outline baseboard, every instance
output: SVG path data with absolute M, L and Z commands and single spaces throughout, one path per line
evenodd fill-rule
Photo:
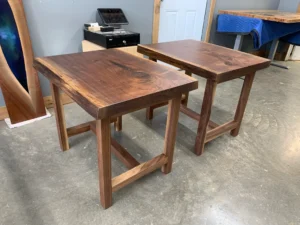
M 53 105 L 52 96 L 48 96 L 44 97 L 44 99 L 45 107 L 49 109 L 49 108 L 53 108 Z M 4 106 L 5 107 L 0 107 L 0 120 L 4 120 L 4 119 L 9 117 L 7 110 L 8 109 Z M 65 105 L 71 103 L 73 103 L 73 101 L 70 97 L 63 93 L 61 95 L 62 103 Z

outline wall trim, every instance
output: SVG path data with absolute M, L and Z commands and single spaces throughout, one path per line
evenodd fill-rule
M 159 32 L 160 18 L 160 14 L 161 0 L 154 0 L 154 5 L 153 16 L 153 20 L 152 37 L 152 43 L 158 43 Z
M 43 98 L 44 100 L 45 107 L 49 109 L 49 108 L 53 108 L 53 105 L 52 96 L 47 96 Z M 7 110 L 8 109 L 4 106 L 5 107 L 0 107 L 0 120 L 4 120 L 4 119 L 9 117 Z M 69 96 L 63 93 L 61 95 L 62 102 L 64 105 L 69 104 L 74 102 Z
M 207 26 L 206 29 L 204 41 L 209 43 L 210 39 L 210 36 L 212 24 L 213 21 L 215 8 L 216 4 L 216 0 L 211 0 L 210 9 L 209 13 Z

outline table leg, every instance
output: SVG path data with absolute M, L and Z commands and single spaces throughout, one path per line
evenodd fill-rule
M 114 121 L 114 126 L 116 131 L 121 131 L 122 129 L 122 116 L 118 116 L 120 117 L 117 117 L 117 121 L 115 123 Z
M 243 119 L 244 114 L 247 104 L 250 93 L 255 75 L 255 73 L 248 75 L 245 78 L 239 101 L 235 115 L 234 121 L 239 123 L 238 124 L 237 127 L 231 131 L 231 135 L 235 137 L 236 136 L 239 134 L 240 127 Z
M 272 60 L 271 65 L 281 68 L 286 69 L 290 69 L 286 66 L 284 66 L 273 62 L 273 61 L 275 57 L 276 52 L 278 47 L 279 41 L 280 40 L 276 39 L 272 41 L 272 43 L 269 54 L 268 58 L 271 60 Z
M 54 84 L 52 83 L 50 84 L 51 88 L 52 96 L 54 107 L 56 122 L 58 133 L 59 138 L 60 146 L 63 151 L 65 151 L 69 149 L 69 145 L 67 131 L 65 119 L 64 111 L 62 102 L 60 97 L 60 93 L 59 88 Z
M 165 138 L 164 151 L 164 155 L 168 157 L 168 162 L 162 168 L 162 172 L 166 174 L 170 173 L 172 169 L 173 158 L 175 145 L 177 130 L 179 115 L 181 100 L 181 96 L 178 96 L 178 97 L 174 99 L 169 101 L 168 112 L 168 116 L 167 121 Z
M 241 50 L 243 41 L 244 35 L 240 35 L 240 34 L 236 36 L 236 38 L 234 46 L 234 50 L 239 50 L 240 51 Z
M 146 111 L 146 117 L 148 120 L 152 120 L 153 118 L 154 112 L 154 108 L 151 106 L 147 108 Z M 154 58 L 149 57 L 149 61 L 150 60 L 154 62 L 156 62 L 158 61 Z
M 188 92 L 184 94 L 185 96 L 185 98 L 182 102 L 183 105 L 187 106 L 188 102 L 189 94 L 189 92 Z M 189 76 L 192 76 L 192 73 L 188 71 L 186 71 L 185 74 Z
M 105 118 L 107 119 L 97 120 L 96 123 L 96 133 L 98 149 L 98 158 L 99 176 L 100 198 L 101 203 L 104 209 L 105 209 L 109 208 L 112 204 L 112 186 L 111 163 L 111 145 L 110 122 L 110 118 Z
M 196 155 L 200 155 L 203 153 L 204 149 L 205 141 L 206 137 L 207 127 L 209 123 L 210 116 L 214 98 L 216 90 L 217 84 L 215 81 L 211 80 L 207 80 L 206 87 L 204 95 L 200 117 L 201 118 L 199 122 L 196 140 L 195 147 L 195 153 Z

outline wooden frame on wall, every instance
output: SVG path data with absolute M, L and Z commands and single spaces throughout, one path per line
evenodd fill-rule
M 152 37 L 152 43 L 158 43 L 159 32 L 160 18 L 160 14 L 161 0 L 154 0 L 153 20 Z M 216 0 L 211 0 L 210 8 L 209 12 L 207 28 L 206 29 L 204 41 L 209 43 L 211 28 L 215 10 Z

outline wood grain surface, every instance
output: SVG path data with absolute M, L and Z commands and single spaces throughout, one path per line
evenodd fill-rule
M 147 45 L 138 45 L 138 52 L 139 52 L 150 57 L 164 62 L 203 77 L 214 80 L 218 83 L 237 78 L 267 67 L 270 65 L 270 60 L 227 48 L 208 43 L 192 40 L 185 40 L 181 41 L 177 41 Z
M 114 49 L 81 53 L 40 58 L 35 59 L 34 65 L 38 70 L 67 94 L 91 115 L 98 120 L 109 116 L 113 117 L 147 107 L 149 105 L 167 101 L 178 95 L 198 88 L 198 83 L 196 79 L 184 75 L 171 68 L 151 62 Z
M 284 23 L 299 23 L 300 21 L 300 15 L 297 13 L 288 12 L 284 12 L 276 10 L 219 10 L 219 14 L 227 14 L 247 17 L 256 18 L 264 20 L 277 22 Z
M 100 200 L 101 203 L 104 209 L 106 209 L 112 205 L 112 185 L 111 162 L 111 146 L 110 123 L 110 119 L 109 117 L 102 120 L 97 120 L 96 123 L 96 135 L 97 139 L 98 157 L 99 178 Z
M 153 17 L 152 34 L 152 43 L 158 43 L 159 35 L 160 19 L 161 0 L 154 0 Z
M 52 82 L 50 85 L 51 86 L 52 100 L 53 98 L 55 116 L 59 139 L 61 149 L 64 151 L 69 150 L 69 145 L 68 136 L 65 118 L 64 110 L 62 102 L 60 96 L 60 92 L 56 85 L 55 86 Z

